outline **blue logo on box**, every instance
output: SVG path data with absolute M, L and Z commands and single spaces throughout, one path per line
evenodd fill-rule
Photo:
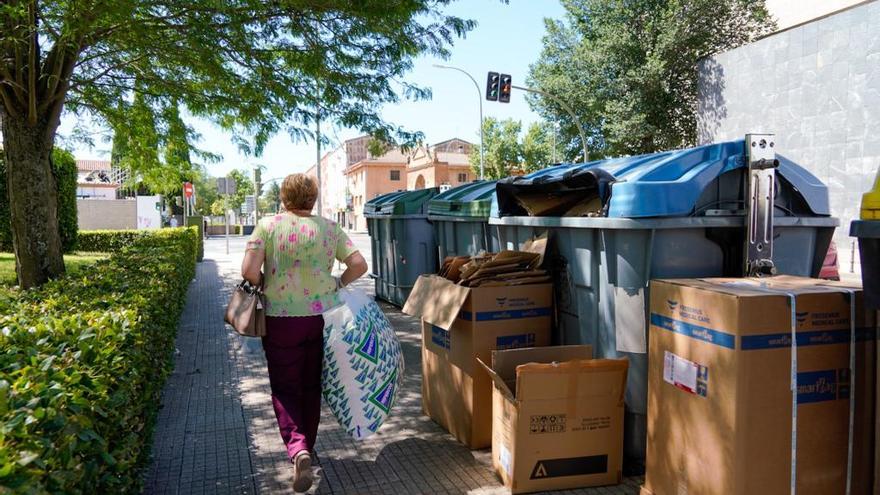
M 849 369 L 833 369 L 831 370 L 825 370 L 805 372 L 800 372 L 797 374 L 798 404 L 805 404 L 837 400 L 849 398 Z
M 432 325 L 431 332 L 431 342 L 441 348 L 446 350 L 450 350 L 450 333 L 446 330 L 437 326 Z

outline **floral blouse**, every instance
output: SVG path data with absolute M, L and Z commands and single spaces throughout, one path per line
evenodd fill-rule
M 287 212 L 260 220 L 247 245 L 248 250 L 265 250 L 264 275 L 264 291 L 266 298 L 266 315 L 271 316 L 308 316 L 317 315 L 342 303 L 336 292 L 336 284 L 331 275 L 333 260 L 344 260 L 357 251 L 350 239 L 337 223 L 320 217 L 302 217 Z

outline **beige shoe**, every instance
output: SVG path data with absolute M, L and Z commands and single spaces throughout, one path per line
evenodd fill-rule
M 295 455 L 293 460 L 294 468 L 294 481 L 293 486 L 295 491 L 299 493 L 307 492 L 311 487 L 313 483 L 313 480 L 311 464 L 311 456 L 307 451 L 303 450 Z

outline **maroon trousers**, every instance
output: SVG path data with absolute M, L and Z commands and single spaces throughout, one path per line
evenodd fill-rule
M 267 360 L 273 406 L 281 436 L 291 459 L 303 449 L 313 453 L 321 412 L 321 378 L 323 351 L 323 317 L 319 315 L 308 317 L 266 317 L 267 335 L 261 339 Z

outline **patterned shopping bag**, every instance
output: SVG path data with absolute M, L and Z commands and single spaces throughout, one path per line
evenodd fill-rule
M 322 377 L 324 399 L 341 426 L 355 439 L 363 439 L 376 432 L 390 413 L 402 383 L 404 368 L 404 362 L 399 342 L 391 325 L 375 301 L 359 289 L 346 288 L 339 291 L 344 304 L 324 313 L 324 355 Z

